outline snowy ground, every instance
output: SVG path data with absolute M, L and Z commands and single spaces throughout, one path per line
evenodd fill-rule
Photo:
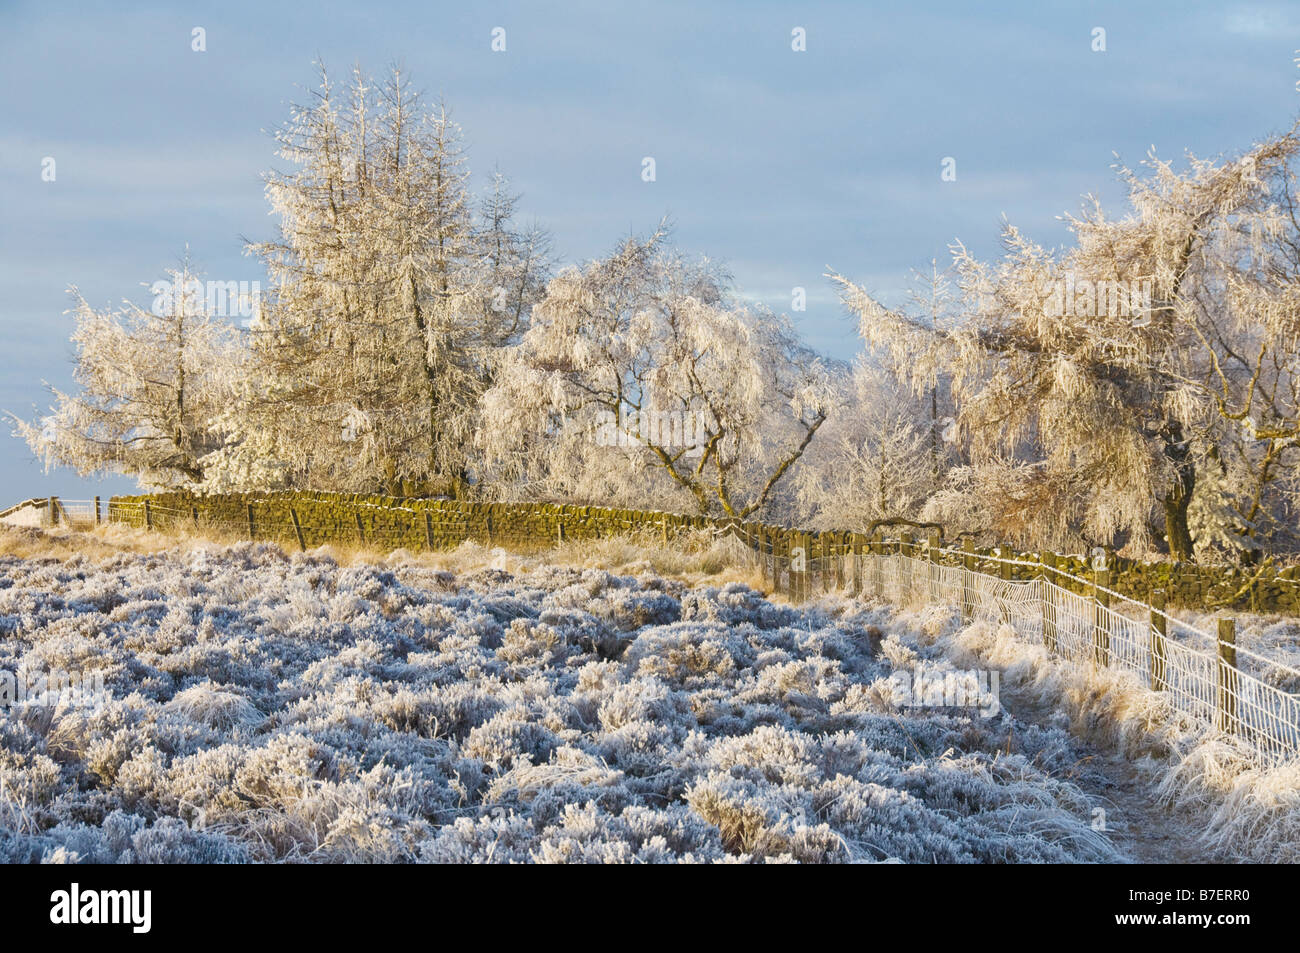
M 96 709 L 18 704 L 0 710 L 0 858 L 11 861 L 748 861 L 1026 862 L 1122 859 L 1131 852 L 1096 824 L 1108 781 L 1061 720 L 1041 725 L 969 707 L 903 707 L 895 676 L 952 672 L 942 646 L 883 609 L 841 600 L 802 610 L 771 603 L 741 583 L 691 587 L 653 575 L 544 567 L 513 573 L 487 568 L 455 574 L 421 566 L 341 566 L 323 552 L 287 557 L 273 545 L 239 544 L 65 559 L 0 556 L 0 670 L 98 670 L 111 697 Z

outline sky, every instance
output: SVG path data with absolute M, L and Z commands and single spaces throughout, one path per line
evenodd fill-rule
M 261 175 L 288 165 L 276 156 L 272 133 L 317 84 L 316 60 L 342 79 L 355 63 L 376 74 L 400 63 L 427 97 L 444 97 L 464 131 L 477 187 L 498 167 L 522 194 L 520 212 L 550 229 L 561 264 L 607 254 L 628 233 L 646 233 L 670 215 L 679 247 L 726 263 L 742 296 L 791 317 L 808 343 L 830 357 L 852 360 L 860 344 L 825 272 L 840 271 L 891 305 L 905 305 L 917 272 L 947 261 L 957 239 L 983 258 L 997 256 L 1003 217 L 1049 248 L 1070 242 L 1061 215 L 1077 211 L 1088 193 L 1122 210 L 1113 162 L 1139 163 L 1152 147 L 1163 157 L 1235 155 L 1266 135 L 1288 129 L 1300 112 L 1300 3 L 1084 2 L 737 3 L 679 2 L 361 3 L 60 3 L 0 1 L 0 410 L 31 420 L 49 406 L 48 386 L 73 387 L 68 287 L 75 285 L 94 306 L 151 301 L 147 288 L 186 253 L 214 281 L 265 281 L 265 273 L 243 246 L 274 234 Z M 6 417 L 0 441 L 0 507 L 37 495 L 80 499 L 131 490 L 129 477 L 85 478 L 68 469 L 46 473 Z M 806 289 L 806 311 L 792 311 L 794 288 Z M 643 180 L 645 158 L 654 158 L 654 181 Z

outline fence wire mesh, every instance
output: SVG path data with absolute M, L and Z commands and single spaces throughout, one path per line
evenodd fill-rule
M 1266 681 L 1262 676 L 1295 684 L 1300 672 L 1258 654 L 1250 652 L 1144 604 L 1126 598 L 1122 607 L 1107 605 L 1094 596 L 1077 594 L 1041 576 L 1027 580 L 1008 580 L 974 570 L 896 553 L 867 556 L 866 578 L 883 579 L 883 598 L 901 608 L 940 603 L 960 610 L 965 618 L 1008 625 L 1020 639 L 1042 645 L 1051 653 L 1073 663 L 1126 673 L 1143 689 L 1161 692 L 1175 711 L 1234 740 L 1260 763 L 1277 764 L 1300 757 L 1300 697 Z M 1188 644 L 1187 635 L 1233 651 L 1232 660 Z

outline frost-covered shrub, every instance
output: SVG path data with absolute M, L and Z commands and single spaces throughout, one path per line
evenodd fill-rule
M 943 674 L 950 666 L 934 642 L 952 627 L 943 617 L 921 620 L 919 638 L 874 607 L 843 601 L 805 608 L 776 605 L 742 584 L 693 589 L 656 577 L 547 566 L 516 577 L 495 568 L 457 576 L 388 559 L 383 566 L 341 567 L 323 551 L 286 556 L 274 545 L 247 544 L 110 559 L 96 565 L 0 558 L 0 667 L 83 666 L 103 674 L 108 697 L 98 707 L 43 708 L 29 704 L 0 709 L 0 860 L 49 863 L 310 861 L 447 862 L 699 862 L 992 861 L 1110 859 L 1114 852 L 1089 826 L 1090 810 L 1079 789 L 1057 779 L 1078 761 L 1063 730 L 1032 728 L 965 709 L 915 710 L 891 693 L 890 675 L 903 668 Z

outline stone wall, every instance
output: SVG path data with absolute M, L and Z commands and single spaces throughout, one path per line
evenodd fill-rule
M 803 596 L 843 581 L 846 562 L 853 553 L 906 549 L 917 556 L 924 553 L 924 540 L 887 540 L 851 532 L 812 533 L 760 523 L 634 510 L 545 503 L 491 503 L 313 492 L 195 496 L 179 493 L 113 497 L 109 504 L 109 521 L 162 530 L 193 527 L 310 548 L 326 543 L 360 543 L 413 550 L 450 549 L 467 540 L 525 550 L 548 546 L 558 541 L 592 539 L 633 534 L 665 543 L 688 531 L 730 531 L 764 556 L 763 572 L 773 585 Z M 1153 590 L 1164 589 L 1170 606 L 1294 613 L 1300 608 L 1300 569 L 1293 567 L 1265 573 L 1251 584 L 1253 570 L 1182 563 L 1141 563 L 1108 555 L 1111 589 L 1145 603 Z M 979 570 L 1016 579 L 1032 578 L 1041 572 L 1040 554 L 1005 551 L 1018 564 L 1007 568 L 991 558 L 1004 550 L 974 549 L 970 555 Z M 1057 583 L 1076 591 L 1085 592 L 1092 575 L 1086 556 L 1055 555 Z M 965 557 L 951 541 L 942 543 L 941 562 L 959 564 Z M 796 552 L 803 550 L 801 572 L 794 571 Z

